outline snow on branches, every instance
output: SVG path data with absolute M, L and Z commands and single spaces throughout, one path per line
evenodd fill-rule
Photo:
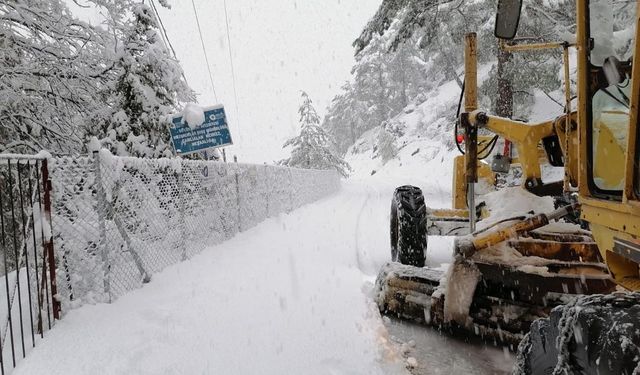
M 143 4 L 135 4 L 132 8 L 134 18 L 124 26 L 124 42 L 117 54 L 116 66 L 119 72 L 114 87 L 110 87 L 106 92 L 107 100 L 114 104 L 112 110 L 107 112 L 100 122 L 98 135 L 104 146 L 109 147 L 114 154 L 156 158 L 171 155 L 168 130 L 165 116 L 176 111 L 179 103 L 195 99 L 193 93 L 182 78 L 182 70 L 177 61 L 173 60 L 161 42 L 157 29 L 157 24 L 151 8 Z
M 87 4 L 97 7 L 105 19 L 103 24 L 93 25 L 78 20 L 69 10 L 63 0 L 10 0 L 0 2 L 0 74 L 3 78 L 0 87 L 0 152 L 32 153 L 42 149 L 49 149 L 55 154 L 75 154 L 86 151 L 86 145 L 91 136 L 96 136 L 116 154 L 156 157 L 168 154 L 168 129 L 161 119 L 168 113 L 177 111 L 181 104 L 194 99 L 194 95 L 182 77 L 182 70 L 178 62 L 169 55 L 160 39 L 154 14 L 149 7 L 135 0 L 88 0 Z
M 105 35 L 99 30 L 74 18 L 60 0 L 19 1 L 9 0 L 0 3 L 0 99 L 0 152 L 31 153 L 45 148 L 60 152 L 78 151 L 83 145 L 83 120 L 96 104 L 92 95 L 107 76 L 111 67 L 105 55 Z
M 309 97 L 306 92 L 302 92 L 302 103 L 299 109 L 301 128 L 300 134 L 286 141 L 282 148 L 293 147 L 290 158 L 281 161 L 280 164 L 292 167 L 311 169 L 334 169 L 339 172 L 342 176 L 347 177 L 350 170 L 349 165 L 341 158 L 335 155 L 331 148 L 331 138 L 320 125 L 320 119 Z

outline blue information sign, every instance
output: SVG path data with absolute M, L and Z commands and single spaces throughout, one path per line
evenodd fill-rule
M 233 144 L 228 126 L 223 105 L 221 105 L 204 108 L 205 122 L 199 126 L 192 128 L 187 125 L 183 119 L 183 115 L 177 115 L 172 118 L 170 126 L 170 132 L 174 148 L 177 154 L 184 155 L 193 153 L 207 149 L 222 147 Z

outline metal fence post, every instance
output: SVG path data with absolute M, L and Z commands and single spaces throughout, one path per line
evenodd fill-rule
M 268 168 L 265 164 L 264 167 L 264 173 L 263 178 L 264 188 L 266 192 L 265 197 L 266 212 L 265 217 L 266 218 L 270 217 L 269 204 L 269 200 L 272 193 L 272 187 L 269 180 L 269 172 Z
M 59 320 L 60 318 L 61 305 L 57 295 L 56 269 L 54 253 L 53 240 L 51 206 L 51 195 L 52 185 L 50 177 L 49 179 L 48 163 L 47 159 L 43 159 L 41 168 L 42 172 L 43 186 L 44 190 L 43 195 L 44 213 L 43 213 L 48 221 L 49 231 L 47 238 L 45 238 L 45 250 L 47 254 L 48 260 L 49 274 L 51 287 L 52 305 L 53 315 L 54 319 Z
M 179 207 L 179 213 L 181 225 L 182 255 L 182 261 L 187 260 L 187 238 L 185 217 L 185 206 L 186 202 L 184 178 L 184 166 L 181 160 L 180 170 L 177 176 L 178 181 Z
M 296 205 L 294 201 L 294 192 L 293 190 L 295 185 L 293 175 L 292 168 L 288 168 L 289 176 L 289 181 L 288 185 L 289 191 L 289 204 L 287 208 L 289 210 L 286 212 L 290 212 L 295 209 Z
M 236 187 L 237 208 L 238 224 L 238 232 L 242 232 L 241 217 L 242 217 L 241 212 L 241 203 L 240 194 L 239 173 L 239 169 L 240 168 L 236 167 L 235 181 Z
M 104 186 L 102 180 L 101 162 L 99 152 L 93 152 L 95 169 L 95 180 L 97 196 L 97 208 L 99 232 L 99 251 L 102 257 L 103 265 L 104 289 L 108 297 L 108 303 L 112 302 L 110 283 L 110 266 L 107 248 L 106 245 L 106 194 L 104 190 Z

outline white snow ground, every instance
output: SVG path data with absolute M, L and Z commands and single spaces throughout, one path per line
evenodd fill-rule
M 173 266 L 154 276 L 152 282 L 109 305 L 86 306 L 68 313 L 17 369 L 13 374 L 297 374 L 405 374 L 405 360 L 389 336 L 375 305 L 368 296 L 378 269 L 389 258 L 388 227 L 389 200 L 394 186 L 375 176 L 367 180 L 346 181 L 340 193 L 285 215 L 270 219 L 224 243 L 206 250 L 189 261 Z M 435 265 L 448 260 L 448 253 L 431 249 L 430 264 Z M 446 343 L 433 330 L 425 329 L 425 335 L 432 335 L 431 344 Z M 502 355 L 501 349 L 479 349 L 491 351 L 508 366 L 510 360 Z M 496 367 L 492 365 L 483 373 L 492 374 Z M 438 196 L 444 202 L 449 197 Z

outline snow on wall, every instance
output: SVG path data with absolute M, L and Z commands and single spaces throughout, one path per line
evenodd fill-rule
M 336 171 L 306 170 L 273 166 L 170 159 L 143 159 L 114 156 L 103 150 L 91 157 L 58 158 L 51 161 L 51 170 L 53 189 L 53 228 L 58 266 L 58 288 L 64 311 L 88 303 L 109 302 L 149 281 L 153 274 L 168 266 L 189 258 L 203 250 L 206 246 L 224 241 L 272 216 L 287 212 L 337 191 L 341 185 Z

